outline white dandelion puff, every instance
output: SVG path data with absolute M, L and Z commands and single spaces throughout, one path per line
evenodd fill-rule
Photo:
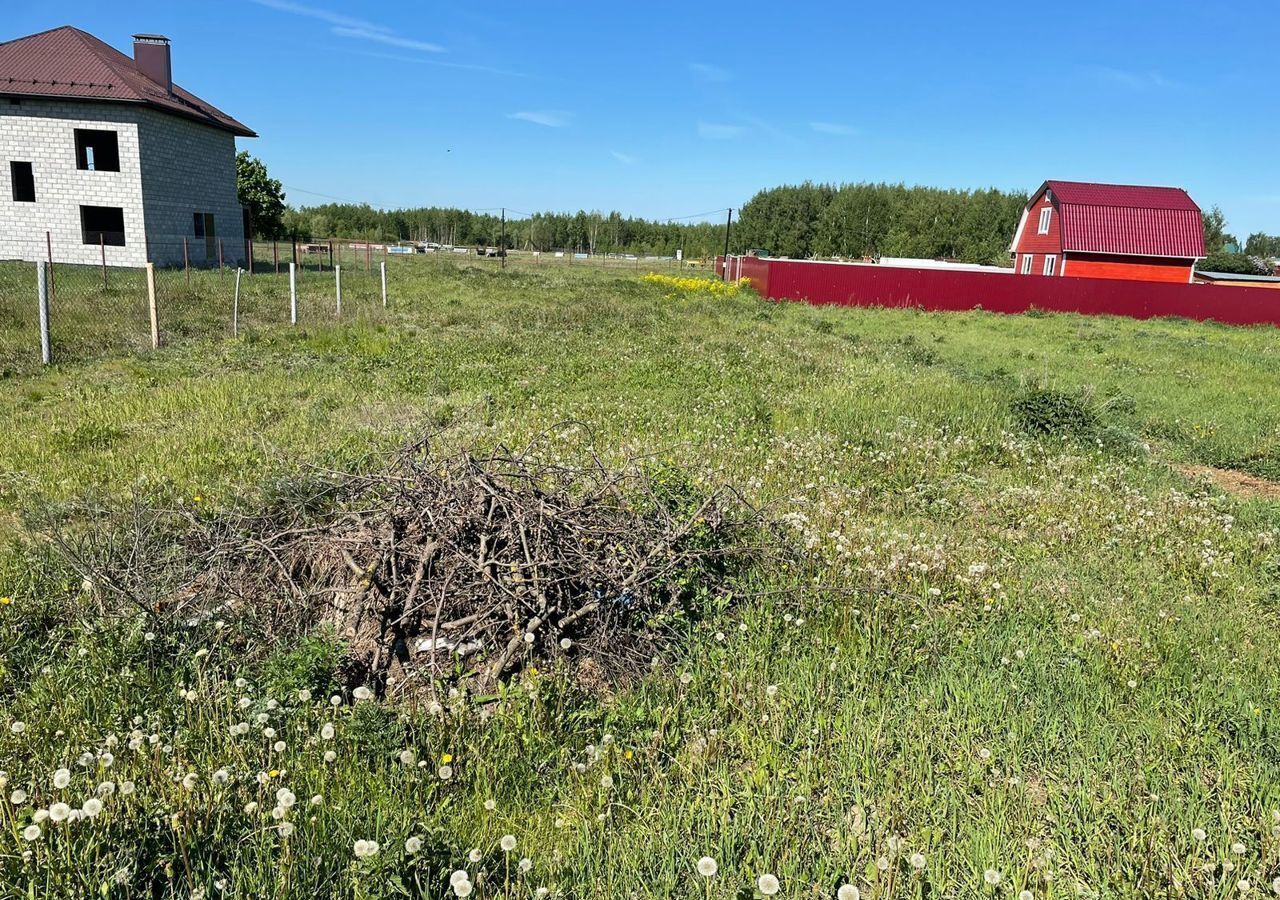
M 706 855 L 696 862 L 696 871 L 702 876 L 708 878 L 715 876 L 718 870 L 718 865 L 715 859 Z
M 515 850 L 517 845 L 516 839 L 512 834 L 507 834 L 502 837 L 499 844 L 501 849 L 505 852 L 509 853 Z
M 843 884 L 837 891 L 837 900 L 860 900 L 860 891 L 854 884 Z
M 1001 883 L 1003 876 L 999 871 L 993 868 L 989 868 L 985 870 L 983 877 L 986 884 L 993 886 L 995 886 Z
M 64 789 L 69 785 L 71 778 L 71 774 L 68 768 L 60 768 L 54 772 L 53 780 L 53 784 L 56 789 Z
M 23 829 L 22 836 L 27 842 L 33 842 L 39 839 L 42 835 L 42 831 L 38 824 L 30 824 Z
M 405 840 L 405 849 L 408 854 L 417 854 L 422 848 L 423 843 L 421 838 L 416 836 L 412 836 Z
M 91 818 L 95 817 L 101 813 L 103 809 L 103 805 L 102 801 L 96 798 L 90 798 L 83 802 L 81 810 L 85 817 Z
M 757 880 L 757 887 L 760 893 L 765 896 L 772 896 L 777 894 L 780 889 L 780 883 L 776 876 L 767 873 L 759 876 Z
M 380 849 L 378 842 L 370 840 L 358 840 L 354 842 L 353 849 L 354 853 L 357 858 L 370 858 L 376 855 Z

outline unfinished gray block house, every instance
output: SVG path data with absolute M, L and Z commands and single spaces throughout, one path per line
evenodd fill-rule
M 159 35 L 135 35 L 132 58 L 84 31 L 66 26 L 0 44 L 0 259 L 44 260 L 51 251 L 55 262 L 99 264 L 104 253 L 109 266 L 182 265 L 184 248 L 193 265 L 217 264 L 220 248 L 228 265 L 242 264 L 246 256 L 244 212 L 237 199 L 235 137 L 256 137 L 246 126 L 172 82 L 169 40 Z

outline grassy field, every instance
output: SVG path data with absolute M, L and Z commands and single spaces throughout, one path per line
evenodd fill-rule
M 0 560 L 0 896 L 29 897 L 636 897 L 761 895 L 839 897 L 1231 897 L 1280 891 L 1280 590 L 1280 509 L 1259 480 L 1248 497 L 1225 493 L 1189 465 L 1280 479 L 1280 376 L 1274 331 L 1166 321 L 810 308 L 646 282 L 631 272 L 411 262 L 400 274 L 393 310 L 375 319 L 272 330 L 7 378 L 0 387 L 0 527 L 10 545 Z M 649 452 L 702 485 L 732 484 L 784 523 L 804 565 L 760 566 L 742 578 L 743 601 L 703 617 L 651 671 L 615 691 L 586 692 L 567 670 L 526 672 L 495 701 L 451 695 L 444 709 L 359 699 L 337 677 L 342 644 L 321 631 L 289 645 L 232 653 L 217 621 L 160 630 L 148 615 L 110 610 L 19 524 L 25 514 L 71 498 L 182 504 L 206 515 L 268 503 L 278 483 L 309 466 L 364 469 L 430 425 L 451 445 L 518 443 L 566 420 L 584 423 L 605 459 Z M 551 454 L 581 454 L 585 430 L 559 429 Z M 717 861 L 714 877 L 698 873 L 700 857 Z

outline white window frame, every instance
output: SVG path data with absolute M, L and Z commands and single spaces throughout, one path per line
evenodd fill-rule
M 1033 254 L 1023 254 L 1021 270 L 1021 274 L 1028 275 L 1032 272 L 1034 256 Z
M 1050 254 L 1045 256 L 1043 268 L 1043 274 L 1046 276 L 1052 276 L 1056 274 L 1056 255 Z
M 1038 234 L 1043 235 L 1048 234 L 1050 229 L 1050 224 L 1052 216 L 1052 206 L 1046 206 L 1040 210 L 1040 215 L 1038 225 Z

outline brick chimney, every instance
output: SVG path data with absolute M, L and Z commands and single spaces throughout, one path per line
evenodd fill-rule
M 158 84 L 168 93 L 172 94 L 172 83 L 170 43 L 168 38 L 160 35 L 138 34 L 133 36 L 135 67 L 139 72 Z

